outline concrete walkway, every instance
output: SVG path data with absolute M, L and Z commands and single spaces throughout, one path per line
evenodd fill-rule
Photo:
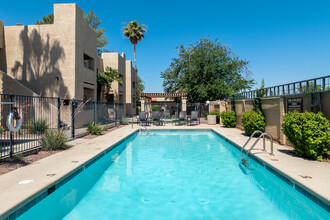
M 135 124 L 133 129 L 130 125 L 113 131 L 102 136 L 92 139 L 77 139 L 70 142 L 74 146 L 68 150 L 55 154 L 29 165 L 0 176 L 0 216 L 1 219 L 21 207 L 49 187 L 58 182 L 63 178 L 68 176 L 75 170 L 116 143 L 135 131 L 140 128 Z M 262 147 L 262 141 L 260 141 L 252 152 L 255 156 L 259 158 L 276 169 L 280 170 L 283 174 L 291 178 L 303 186 L 309 188 L 309 192 L 315 195 L 318 194 L 324 202 L 330 204 L 330 163 L 321 163 L 296 157 L 290 153 L 289 147 L 278 144 L 274 141 L 274 152 L 275 156 L 271 156 L 267 153 L 261 151 Z M 211 129 L 240 146 L 243 146 L 248 137 L 242 134 L 241 130 L 234 128 L 225 128 L 218 125 L 211 126 L 211 125 L 202 124 L 197 126 L 148 126 L 148 129 Z M 266 150 L 270 152 L 268 139 L 266 142 Z M 26 184 L 18 184 L 27 180 L 34 180 Z

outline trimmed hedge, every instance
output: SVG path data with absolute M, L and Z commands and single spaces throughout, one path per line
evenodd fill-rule
M 236 125 L 236 114 L 235 112 L 231 110 L 232 111 L 227 111 L 220 113 L 220 115 L 222 122 L 225 127 L 235 127 Z
M 292 144 L 294 148 L 294 151 L 297 156 L 309 158 L 320 161 L 322 161 L 322 156 L 329 154 L 330 136 L 330 124 L 328 120 L 324 117 L 322 113 L 318 113 L 308 112 L 300 113 L 296 111 L 294 112 L 290 112 L 284 115 L 283 120 L 282 127 L 284 133 Z
M 242 122 L 245 133 L 250 136 L 251 135 L 252 135 L 255 130 L 265 131 L 266 121 L 265 123 L 265 118 L 261 111 L 256 111 L 252 110 L 250 111 L 244 112 L 242 115 Z

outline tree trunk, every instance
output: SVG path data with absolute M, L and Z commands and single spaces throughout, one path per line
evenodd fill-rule
M 134 44 L 134 60 L 136 72 L 137 72 L 136 59 L 136 44 Z

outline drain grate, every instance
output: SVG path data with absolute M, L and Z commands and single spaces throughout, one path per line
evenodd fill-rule
M 46 176 L 52 177 L 56 175 L 57 174 L 47 174 Z
M 71 161 L 71 163 L 78 163 L 80 161 Z

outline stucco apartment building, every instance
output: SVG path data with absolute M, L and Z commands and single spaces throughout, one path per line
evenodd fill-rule
M 4 23 L 0 20 L 0 93 L 11 93 L 23 95 L 36 95 L 52 97 L 59 97 L 74 98 L 78 100 L 84 100 L 86 99 L 97 100 L 97 87 L 96 76 L 97 72 L 104 71 L 105 67 L 109 66 L 118 70 L 123 78 L 124 83 L 121 87 L 117 81 L 113 83 L 110 93 L 113 98 L 112 101 L 118 103 L 131 103 L 136 100 L 136 72 L 132 65 L 125 64 L 132 62 L 126 60 L 125 54 L 111 53 L 104 53 L 99 57 L 97 53 L 96 39 L 97 35 L 87 24 L 84 19 L 84 12 L 75 3 L 71 4 L 54 4 L 54 24 L 4 26 Z M 129 112 L 134 110 L 128 109 Z

